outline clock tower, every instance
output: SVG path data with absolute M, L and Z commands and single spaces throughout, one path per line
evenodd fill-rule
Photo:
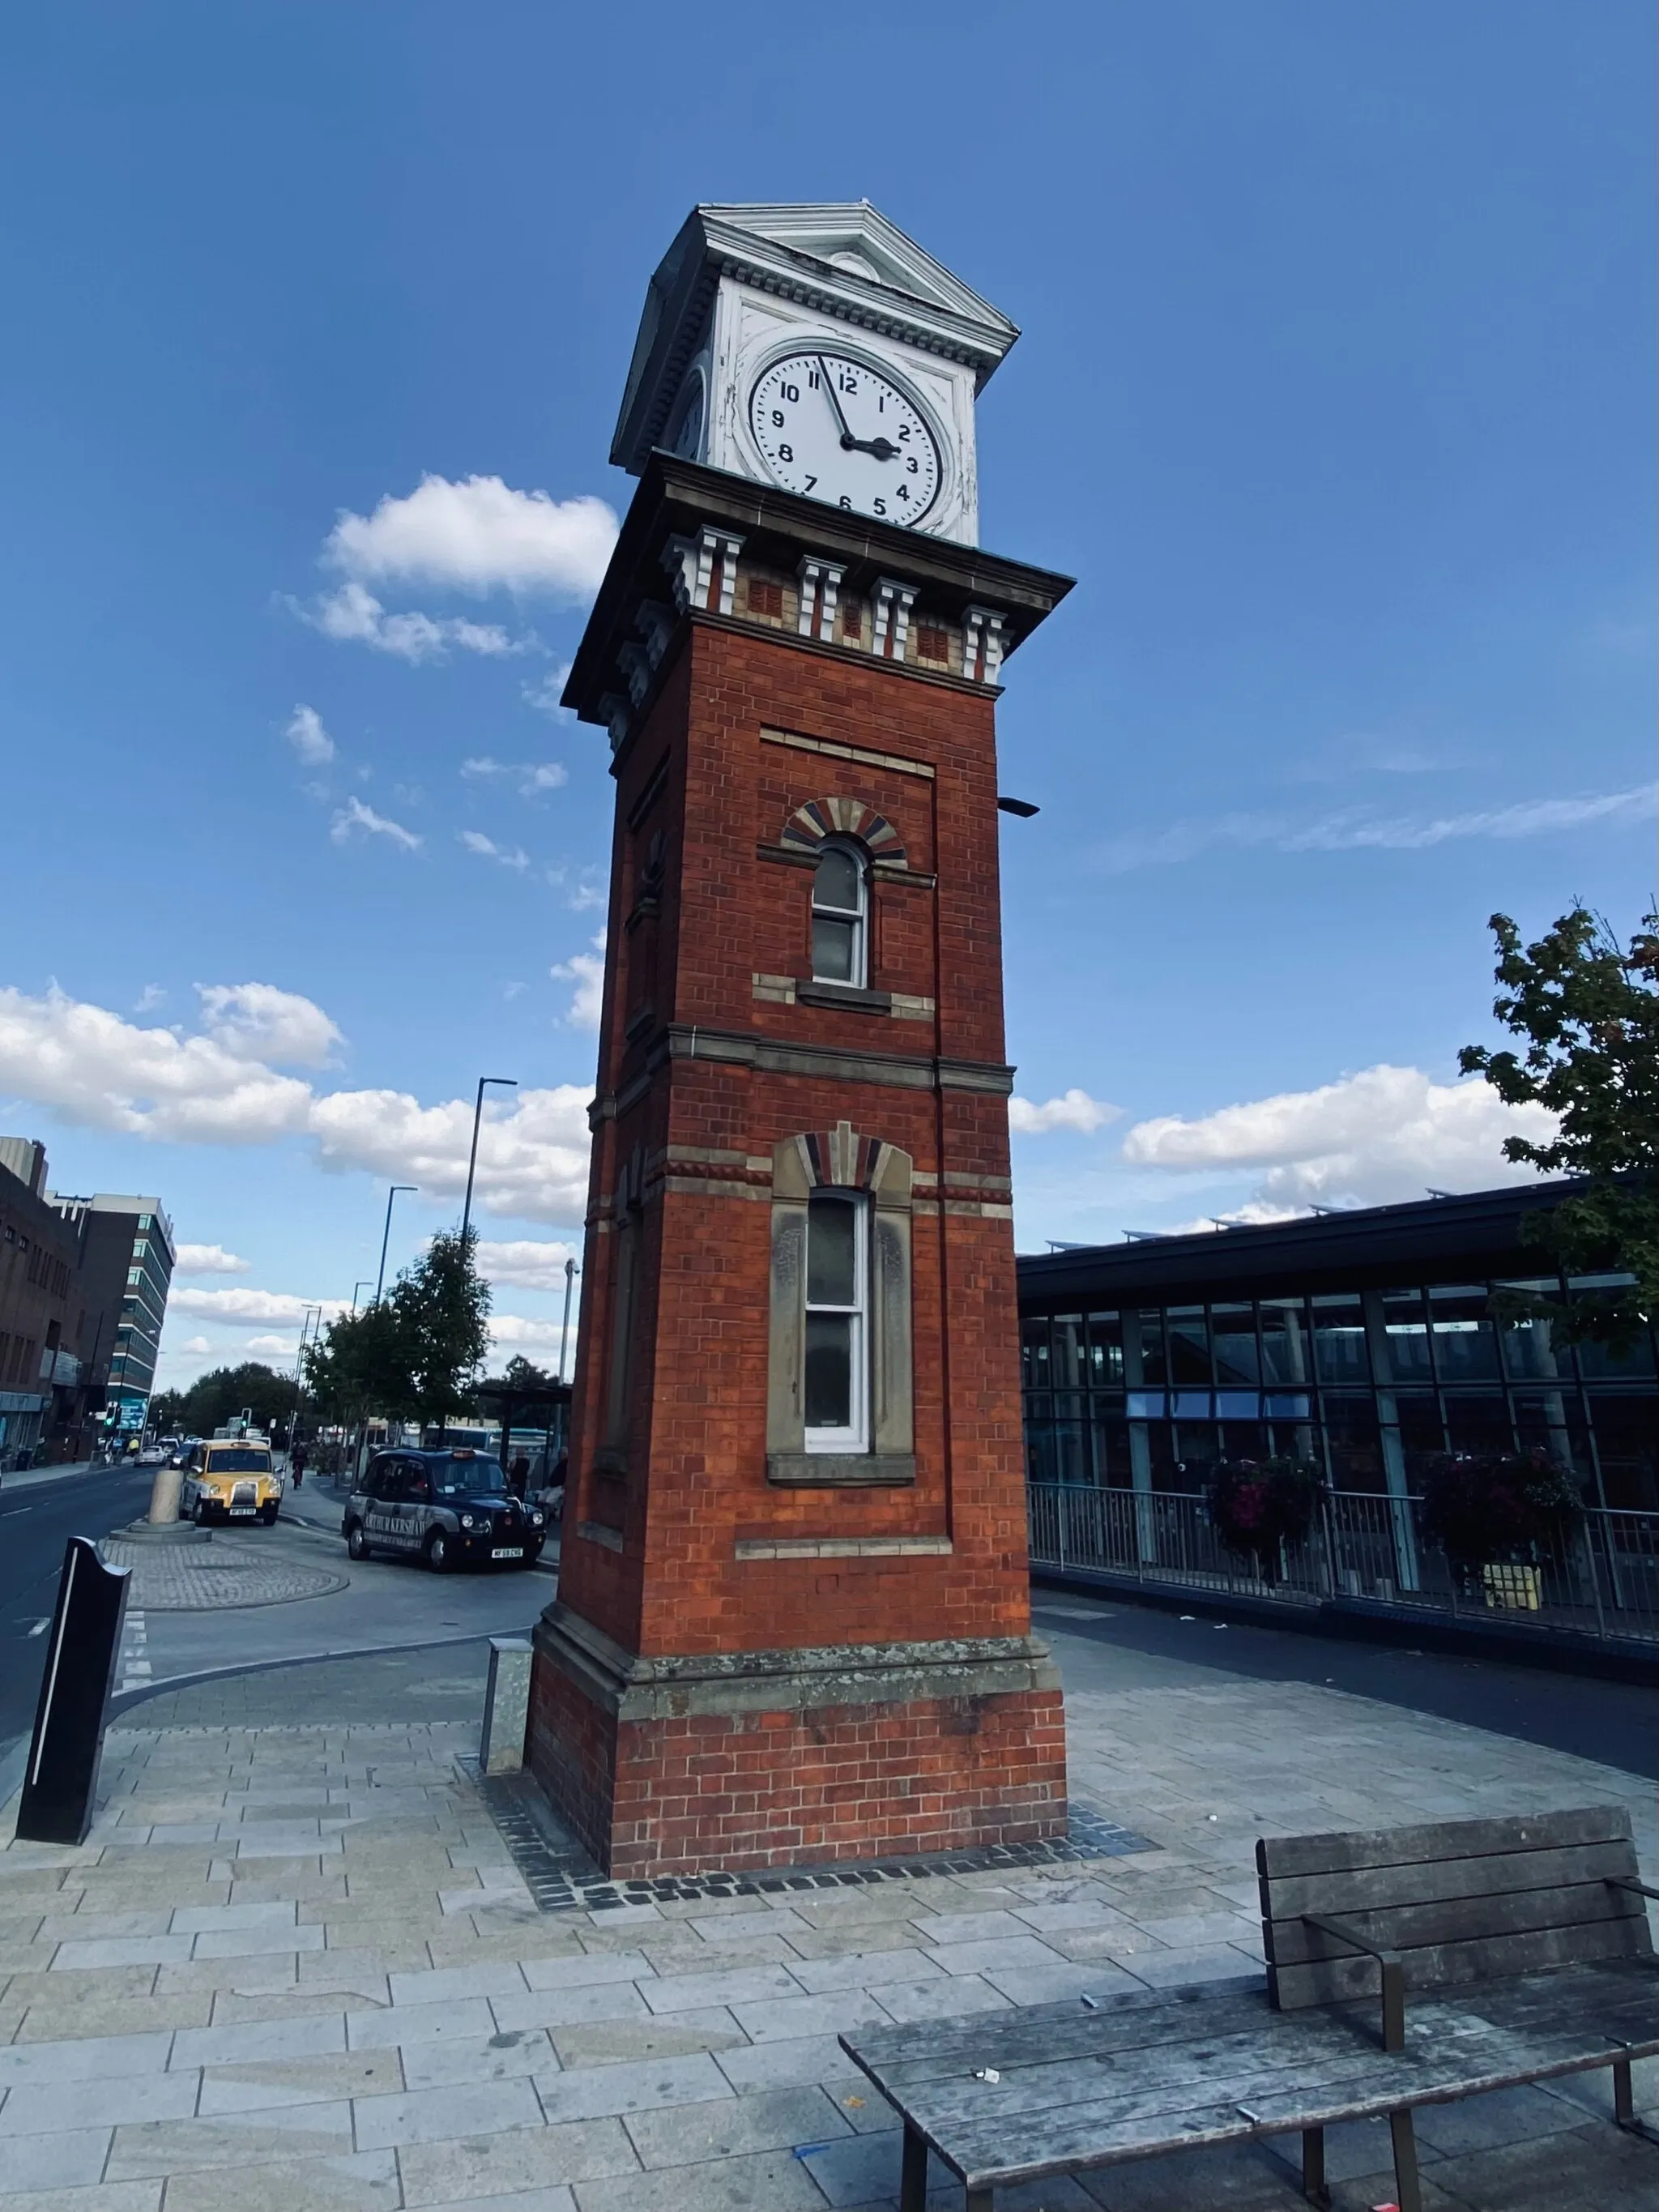
M 652 279 L 611 454 L 641 479 L 568 683 L 565 704 L 608 731 L 617 793 L 580 1333 L 560 1585 L 536 1631 L 529 1758 L 556 1808 L 612 1876 L 773 1868 L 1042 1840 L 1066 1828 L 1064 1725 L 1057 1674 L 1030 1627 L 1000 966 L 994 713 L 1002 665 L 1069 589 L 1068 580 L 979 550 L 973 402 L 1018 332 L 867 204 L 697 208 Z

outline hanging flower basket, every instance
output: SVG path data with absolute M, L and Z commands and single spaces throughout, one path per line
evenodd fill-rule
M 1536 1610 L 1540 1601 L 1540 1571 L 1570 1538 L 1583 1509 L 1579 1490 L 1572 1476 L 1540 1449 L 1529 1452 L 1443 1457 L 1432 1463 L 1425 1483 L 1422 1523 L 1425 1537 L 1443 1549 L 1456 1578 L 1467 1593 L 1484 1595 L 1486 1604 L 1508 1609 Z
M 1301 1543 L 1310 1528 L 1322 1484 L 1316 1469 L 1288 1456 L 1260 1461 L 1221 1462 L 1215 1466 L 1206 1491 L 1210 1519 L 1224 1547 L 1234 1555 L 1251 1560 L 1261 1580 L 1272 1583 L 1279 1578 L 1283 1547 Z

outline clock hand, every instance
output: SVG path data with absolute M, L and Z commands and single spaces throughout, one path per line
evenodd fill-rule
M 820 356 L 816 358 L 823 380 L 823 386 L 839 428 L 842 446 L 846 449 L 853 449 L 858 442 L 853 439 L 848 423 L 823 357 Z
M 898 457 L 901 449 L 884 436 L 871 441 L 850 437 L 842 438 L 842 443 L 846 449 L 866 452 L 879 460 L 887 460 Z

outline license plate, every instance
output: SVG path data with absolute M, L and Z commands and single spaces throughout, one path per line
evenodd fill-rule
M 253 1517 L 257 1511 L 257 1508 L 250 1506 L 234 1506 L 228 1509 L 232 1517 Z
M 523 1556 L 522 1547 L 498 1547 L 492 1550 L 491 1557 L 498 1559 L 518 1559 Z

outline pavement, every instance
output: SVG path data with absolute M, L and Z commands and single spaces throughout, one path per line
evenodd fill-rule
M 888 2107 L 839 2054 L 836 2033 L 857 2022 L 925 2021 L 1036 2002 L 1260 1972 L 1252 1849 L 1256 1834 L 1618 1802 L 1632 1809 L 1650 1879 L 1656 1869 L 1652 1775 L 1402 1701 L 1314 1679 L 1265 1648 L 1238 1664 L 1224 1631 L 1164 1650 L 1134 1607 L 1038 1604 L 1066 1680 L 1074 1792 L 1151 1845 L 1126 1857 L 823 1891 L 539 1914 L 458 1755 L 477 1749 L 484 1648 L 480 1642 L 215 1677 L 131 1705 L 106 1741 L 104 1810 L 80 1850 L 9 1844 L 0 1866 L 0 2212 L 690 2212 L 890 2211 L 896 2200 L 899 2138 Z M 1659 2149 L 1614 2130 L 1603 2074 L 1427 2111 L 1418 2122 L 1429 2212 L 1648 2212 L 1659 2190 Z M 998 2194 L 999 2212 L 1289 2212 L 1300 2204 L 1289 2142 L 1170 2158 Z M 1339 2212 L 1384 2204 L 1391 2196 L 1386 2127 L 1333 2130 L 1328 2150 Z M 1638 2105 L 1659 2104 L 1659 2071 L 1638 2068 Z M 939 2172 L 932 2212 L 963 2203 Z M 1586 1711 L 1610 1686 L 1576 1685 Z M 289 1619 L 324 1598 L 258 1616 Z
M 33 1717 L 65 1541 L 73 1534 L 100 1540 L 111 1560 L 133 1568 L 113 1703 L 164 1680 L 353 1651 L 420 1647 L 527 1630 L 552 1587 L 546 1573 L 494 1571 L 435 1577 L 415 1565 L 380 1561 L 349 1564 L 339 1534 L 340 1504 L 329 1490 L 290 1492 L 278 1525 L 215 1531 L 211 1543 L 170 1547 L 122 1544 L 112 1535 L 147 1510 L 154 1469 L 50 1469 L 9 1478 L 0 1493 L 0 1804 L 17 1784 Z

